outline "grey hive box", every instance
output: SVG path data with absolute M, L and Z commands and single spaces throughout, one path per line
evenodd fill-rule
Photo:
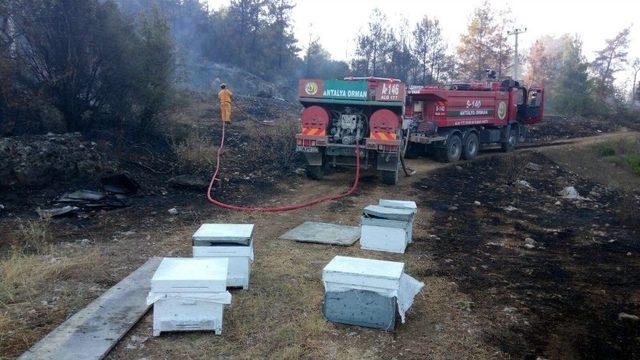
M 425 284 L 404 273 L 404 263 L 351 257 L 337 256 L 323 268 L 322 280 L 325 290 L 323 308 L 323 314 L 326 320 L 338 323 L 382 329 L 388 331 L 394 329 L 398 314 L 404 324 L 406 311 L 411 307 L 415 296 Z
M 336 256 L 323 270 L 323 281 L 325 285 L 325 292 L 323 308 L 323 315 L 327 320 L 338 323 L 390 330 L 394 329 L 397 310 L 397 298 L 392 294 L 400 287 L 400 280 L 404 267 L 402 263 L 340 256 Z
M 407 245 L 411 240 L 414 215 L 414 210 L 405 208 L 393 208 L 377 205 L 370 205 L 364 208 L 361 219 L 361 236 L 360 243 L 362 249 L 400 253 L 404 253 Z
M 227 287 L 241 287 L 246 290 L 249 285 L 249 281 L 251 264 L 254 258 L 253 247 L 253 236 L 254 224 L 202 224 L 192 237 L 193 251 L 193 258 L 225 258 L 229 260 L 228 270 Z

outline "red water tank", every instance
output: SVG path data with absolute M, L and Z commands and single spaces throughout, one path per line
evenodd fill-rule
M 387 109 L 380 109 L 373 113 L 370 118 L 369 125 L 371 132 L 375 132 L 396 133 L 396 132 L 400 126 L 400 117 L 392 111 Z
M 305 108 L 301 117 L 302 128 L 313 128 L 326 130 L 328 126 L 329 122 L 329 115 L 327 111 L 323 108 L 316 105 Z

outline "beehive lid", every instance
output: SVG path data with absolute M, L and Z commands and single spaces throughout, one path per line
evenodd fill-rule
M 417 212 L 417 206 L 415 202 L 413 201 L 394 200 L 384 199 L 380 199 L 378 205 L 381 206 L 393 208 L 397 208 L 410 209 L 415 213 Z
M 413 218 L 414 210 L 410 209 L 402 208 L 393 208 L 377 205 L 370 205 L 365 207 L 363 213 L 364 217 L 370 217 L 390 220 L 394 220 L 409 221 Z
M 249 246 L 252 238 L 254 226 L 253 224 L 204 224 L 193 234 L 193 245 L 199 246 L 216 245 L 238 245 Z
M 209 292 L 221 292 L 226 290 L 227 275 L 228 269 L 228 258 L 164 258 L 155 273 L 151 281 L 151 291 L 157 293 L 166 292 L 170 293 L 185 292 L 196 293 Z
M 325 267 L 323 271 L 326 272 L 331 272 L 344 274 L 357 275 L 366 277 L 398 280 L 403 273 L 404 263 L 370 259 L 358 258 L 352 257 L 336 256 Z

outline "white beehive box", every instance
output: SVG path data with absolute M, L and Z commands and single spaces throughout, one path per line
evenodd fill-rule
M 398 208 L 392 208 L 376 205 L 368 205 L 363 211 L 361 219 L 361 234 L 360 243 L 362 249 L 400 253 L 404 253 L 407 245 L 411 241 L 414 211 L 410 209 Z
M 249 285 L 250 272 L 251 264 L 254 258 L 253 247 L 253 224 L 203 224 L 194 234 L 192 238 L 193 244 L 193 258 L 225 258 L 229 260 L 227 283 L 227 287 L 240 287 L 247 289 Z
M 323 270 L 323 281 L 327 284 L 345 286 L 349 288 L 354 288 L 372 290 L 397 290 L 399 286 L 399 281 L 404 269 L 404 263 L 370 259 L 340 256 L 336 256 L 332 260 Z
M 153 335 L 158 336 L 161 332 L 172 331 L 185 331 L 206 330 L 213 331 L 219 335 L 222 330 L 224 304 L 231 304 L 231 294 L 226 291 L 226 280 L 228 269 L 228 260 L 221 259 L 165 258 L 159 266 L 151 281 L 151 291 L 147 298 L 147 304 L 154 306 L 153 321 Z
M 414 201 L 394 200 L 384 199 L 380 199 L 378 205 L 381 206 L 392 208 L 398 208 L 409 209 L 413 210 L 414 216 L 417 212 L 417 205 Z
M 410 228 L 409 235 L 409 243 L 413 242 L 412 241 L 412 235 L 413 223 L 415 219 L 417 212 L 417 204 L 413 201 L 400 200 L 380 199 L 378 205 L 381 206 L 392 208 L 409 209 L 413 211 L 413 216 L 411 220 L 412 223 Z
M 337 256 L 323 269 L 322 277 L 325 289 L 325 302 L 323 308 L 324 315 L 328 320 L 341 323 L 392 330 L 395 325 L 395 316 L 397 310 L 404 324 L 405 314 L 412 304 L 414 297 L 420 290 L 425 285 L 404 273 L 404 263 L 351 257 Z

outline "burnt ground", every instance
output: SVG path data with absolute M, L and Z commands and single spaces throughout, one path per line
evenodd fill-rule
M 636 130 L 640 130 L 640 122 L 627 119 L 618 119 L 614 117 L 598 117 L 566 116 L 546 114 L 543 122 L 527 127 L 527 133 L 528 141 L 539 144 L 555 140 L 592 136 L 604 133 L 614 132 L 626 128 Z
M 435 211 L 429 232 L 437 236 L 420 239 L 437 264 L 434 268 L 424 270 L 424 275 L 447 277 L 455 281 L 462 291 L 470 295 L 469 311 L 478 313 L 487 321 L 483 339 L 515 358 L 534 358 L 541 356 L 552 358 L 640 358 L 640 328 L 637 321 L 619 319 L 619 313 L 640 313 L 640 262 L 636 256 L 640 251 L 640 218 L 636 212 L 640 207 L 640 196 L 630 201 L 625 194 L 610 190 L 563 169 L 543 155 L 535 152 L 525 152 L 516 156 L 492 157 L 458 166 L 437 170 L 414 186 L 421 190 L 420 199 Z M 560 199 L 556 193 L 570 184 L 591 201 Z M 543 166 L 541 171 L 526 170 L 529 161 Z M 532 188 L 515 185 L 518 180 L 528 181 Z M 526 238 L 533 239 L 534 248 L 525 247 Z
M 617 319 L 621 312 L 640 316 L 638 273 L 638 193 L 620 193 L 589 181 L 582 164 L 598 160 L 587 156 L 578 164 L 574 155 L 592 151 L 578 148 L 585 139 L 575 139 L 573 144 L 553 147 L 568 154 L 560 167 L 539 153 L 546 148 L 520 151 L 511 156 L 487 152 L 474 162 L 449 165 L 422 158 L 408 161 L 418 174 L 404 179 L 392 191 L 373 177 L 363 177 L 359 189 L 352 197 L 285 214 L 250 214 L 229 212 L 206 203 L 202 189 L 190 190 L 172 188 L 167 180 L 186 171 L 177 166 L 176 158 L 141 144 L 129 144 L 120 152 L 111 153 L 120 162 L 113 172 L 127 172 L 143 186 L 139 194 L 131 198 L 131 207 L 109 211 L 94 211 L 41 223 L 33 209 L 46 206 L 63 191 L 99 188 L 98 178 L 55 179 L 44 189 L 15 188 L 0 192 L 0 203 L 6 207 L 0 214 L 0 265 L 17 269 L 0 293 L 0 358 L 16 356 L 153 256 L 191 256 L 189 237 L 202 222 L 253 222 L 258 228 L 250 291 L 233 293 L 233 305 L 225 312 L 224 336 L 218 337 L 205 333 L 151 337 L 150 311 L 108 356 L 113 359 L 204 358 L 219 354 L 231 358 L 508 358 L 544 356 L 550 358 L 638 358 L 638 321 Z M 302 202 L 315 197 L 343 191 L 351 183 L 352 170 L 338 171 L 321 182 L 308 181 L 295 170 L 300 165 L 295 158 L 285 171 L 280 166 L 279 149 L 288 146 L 282 127 L 261 120 L 294 119 L 297 109 L 284 107 L 275 113 L 263 113 L 262 100 L 244 106 L 250 116 L 239 114 L 230 131 L 222 170 L 223 184 L 215 194 L 227 202 L 268 206 Z M 320 278 L 322 267 L 335 255 L 359 256 L 406 262 L 407 272 L 427 284 L 410 311 L 408 321 L 392 333 L 328 323 L 321 317 L 322 289 Z M 404 255 L 362 251 L 358 246 L 343 248 L 278 241 L 279 235 L 306 220 L 358 225 L 360 209 L 385 197 L 415 199 L 420 209 L 414 231 L 415 241 Z M 211 122 L 217 111 L 211 104 L 197 103 L 183 110 L 174 121 L 179 130 L 206 134 L 206 146 L 219 141 L 219 122 Z M 562 130 L 562 118 L 535 126 L 535 144 L 613 130 L 584 124 L 573 133 Z M 24 241 L 19 226 L 32 223 L 48 232 L 45 249 L 36 253 L 27 252 L 13 259 L 9 248 Z M 570 184 L 594 201 L 558 201 L 557 191 Z M 542 171 L 534 172 L 523 169 L 529 160 L 544 166 Z M 269 157 L 247 156 L 263 149 L 277 149 Z M 189 174 L 207 178 L 211 170 L 209 165 Z M 518 180 L 527 180 L 535 190 L 529 190 L 512 185 Z M 536 242 L 534 250 L 523 247 L 528 236 Z M 628 174 L 631 192 L 638 179 Z M 171 216 L 166 210 L 176 207 L 179 214 Z M 572 166 L 580 175 L 563 170 Z M 509 204 L 519 210 L 504 211 Z

